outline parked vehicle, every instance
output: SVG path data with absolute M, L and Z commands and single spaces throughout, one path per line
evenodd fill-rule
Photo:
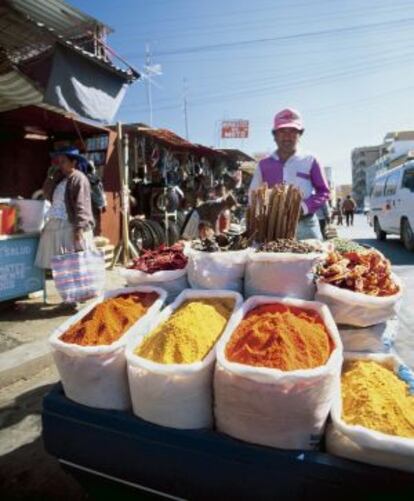
M 370 199 L 370 214 L 369 212 L 370 223 L 373 227 L 378 240 L 385 240 L 388 234 L 395 234 L 400 235 L 402 241 L 407 250 L 414 251 L 414 161 L 409 161 L 404 164 L 386 172 L 376 177 Z

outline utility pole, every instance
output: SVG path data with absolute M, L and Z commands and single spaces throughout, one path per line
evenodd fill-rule
M 147 78 L 146 80 L 147 88 L 147 94 L 148 102 L 150 117 L 149 123 L 152 128 L 153 122 L 153 118 L 152 97 L 152 91 L 151 84 L 152 86 L 151 78 Z M 146 52 L 145 63 L 146 70 L 148 73 L 151 66 L 151 56 L 149 43 L 146 43 L 146 49 L 145 54 Z
M 189 140 L 188 116 L 187 109 L 187 91 L 188 93 L 187 81 L 185 77 L 183 79 L 183 110 L 184 114 L 185 132 L 186 139 Z

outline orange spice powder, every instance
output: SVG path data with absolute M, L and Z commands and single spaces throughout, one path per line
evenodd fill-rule
M 137 321 L 141 318 L 158 298 L 158 294 L 154 292 L 145 293 L 139 292 L 120 294 L 119 296 L 105 300 L 96 306 L 84 317 L 66 331 L 60 338 L 64 342 L 86 346 L 109 345 L 117 340 Z
M 276 303 L 260 305 L 248 312 L 231 337 L 226 347 L 226 357 L 230 361 L 248 365 L 275 368 L 285 371 L 290 371 L 300 369 L 308 369 L 324 365 L 327 361 L 333 349 L 333 343 L 319 314 L 315 311 Z

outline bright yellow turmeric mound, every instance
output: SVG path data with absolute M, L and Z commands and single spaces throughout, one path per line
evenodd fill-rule
M 148 334 L 142 343 L 134 352 L 139 356 L 159 363 L 170 364 L 187 364 L 203 360 L 210 351 L 224 330 L 236 302 L 230 298 L 215 298 L 213 299 L 196 299 L 186 301 L 162 324 Z
M 345 422 L 351 425 L 360 425 L 387 434 L 410 438 L 414 438 L 414 397 L 408 393 L 408 385 L 403 381 L 390 369 L 375 361 L 369 360 L 356 360 L 346 362 L 342 376 L 342 394 L 343 412 L 342 417 Z

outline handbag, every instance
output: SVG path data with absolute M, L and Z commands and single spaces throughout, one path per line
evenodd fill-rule
M 98 296 L 103 293 L 105 284 L 105 264 L 104 255 L 98 250 L 86 250 L 84 251 L 65 254 L 53 257 L 51 261 L 52 275 L 55 282 L 55 286 L 64 302 L 81 302 Z

